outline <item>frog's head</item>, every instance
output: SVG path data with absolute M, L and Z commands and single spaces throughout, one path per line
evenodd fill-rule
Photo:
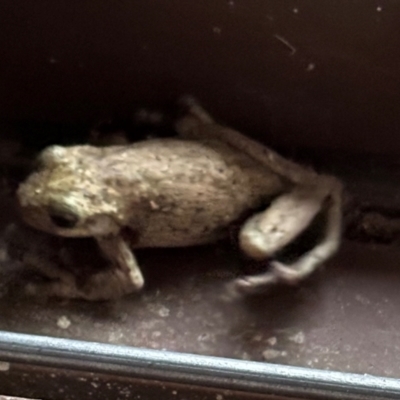
M 20 186 L 17 193 L 17 197 L 22 216 L 25 222 L 37 229 L 58 235 L 71 237 L 94 236 L 101 236 L 114 233 L 119 230 L 117 219 L 118 209 L 117 200 L 118 196 L 113 189 L 102 184 L 98 163 L 101 156 L 101 149 L 88 146 L 74 146 L 70 147 L 52 146 L 43 151 L 39 157 L 38 169 L 27 178 Z

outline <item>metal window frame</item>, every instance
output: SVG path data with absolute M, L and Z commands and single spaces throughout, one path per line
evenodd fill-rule
M 16 333 L 0 331 L 0 360 L 4 362 L 43 366 L 59 369 L 68 369 L 80 371 L 111 374 L 115 376 L 123 376 L 208 387 L 243 391 L 243 392 L 312 399 L 400 399 L 400 380 L 390 378 L 305 368 L 190 354 L 137 348 L 126 346 Z

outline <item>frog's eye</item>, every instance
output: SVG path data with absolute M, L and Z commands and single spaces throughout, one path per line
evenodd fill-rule
M 63 228 L 70 229 L 75 227 L 79 220 L 78 216 L 72 212 L 68 210 L 62 209 L 52 206 L 50 206 L 48 210 L 48 214 L 51 220 L 54 225 L 60 228 Z
M 37 161 L 40 166 L 45 166 L 49 167 L 57 165 L 65 161 L 65 157 L 67 152 L 65 148 L 61 146 L 55 145 L 54 145 L 45 149 L 39 156 Z

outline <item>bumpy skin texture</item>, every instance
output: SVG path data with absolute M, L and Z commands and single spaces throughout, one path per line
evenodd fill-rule
M 193 99 L 186 98 L 182 103 L 187 113 L 176 122 L 176 129 L 181 138 L 175 139 L 156 139 L 125 145 L 104 147 L 82 146 L 65 147 L 51 146 L 40 155 L 40 167 L 18 189 L 18 199 L 23 218 L 28 224 L 40 230 L 65 237 L 94 237 L 105 255 L 130 283 L 133 291 L 141 289 L 145 281 L 131 249 L 149 247 L 180 247 L 209 243 L 227 235 L 229 226 L 246 212 L 270 204 L 266 210 L 256 214 L 245 222 L 239 236 L 240 247 L 249 256 L 256 259 L 269 258 L 297 237 L 321 210 L 327 213 L 327 225 L 322 242 L 289 267 L 274 261 L 270 271 L 260 275 L 238 279 L 230 285 L 230 293 L 253 293 L 277 281 L 295 282 L 305 277 L 336 251 L 340 238 L 341 204 L 341 185 L 335 178 L 319 175 L 281 157 L 272 151 L 235 131 L 217 124 Z M 123 232 L 129 230 L 134 240 L 128 241 Z

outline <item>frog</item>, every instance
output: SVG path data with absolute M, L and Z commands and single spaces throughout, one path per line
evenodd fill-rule
M 231 225 L 247 215 L 239 230 L 237 239 L 240 251 L 248 258 L 258 261 L 268 260 L 268 268 L 257 274 L 235 278 L 226 285 L 231 297 L 259 293 L 276 284 L 296 284 L 304 280 L 336 253 L 340 245 L 342 220 L 342 182 L 336 177 L 318 173 L 280 155 L 265 145 L 214 119 L 193 96 L 184 96 L 178 100 L 180 115 L 173 121 L 177 136 L 170 138 L 153 138 L 127 144 L 113 144 L 101 147 L 88 144 L 66 146 L 52 145 L 42 151 L 38 158 L 38 166 L 18 188 L 17 203 L 23 221 L 35 229 L 65 238 L 94 238 L 101 253 L 119 273 L 119 286 L 125 288 L 123 294 L 142 291 L 145 281 L 134 251 L 145 248 L 163 248 L 207 245 L 227 237 Z M 291 263 L 282 263 L 275 256 L 303 233 L 317 216 L 322 214 L 326 222 L 316 244 Z M 79 290 L 72 279 L 42 283 L 40 287 L 30 286 L 30 291 L 52 294 L 61 291 L 66 297 L 79 297 Z M 100 294 L 104 287 L 91 292 Z

